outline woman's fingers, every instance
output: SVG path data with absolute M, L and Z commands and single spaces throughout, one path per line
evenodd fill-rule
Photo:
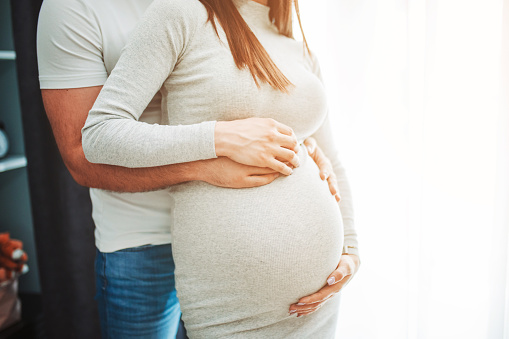
M 275 154 L 277 158 L 281 159 L 282 162 L 287 162 L 291 164 L 294 168 L 298 167 L 300 165 L 298 156 L 295 153 L 295 152 L 285 148 L 280 148 L 276 150 Z
M 275 141 L 277 143 L 282 147 L 293 151 L 298 154 L 298 149 L 299 149 L 297 140 L 295 136 L 289 136 L 284 134 L 280 134 L 276 136 Z
M 297 314 L 297 317 L 310 314 L 320 309 L 323 305 L 323 303 L 316 306 L 316 307 L 304 310 L 294 311 L 296 312 L 292 312 L 289 314 Z
M 328 181 L 329 189 L 331 193 L 339 203 L 340 197 L 336 178 L 334 174 L 332 165 L 329 159 L 325 156 L 323 152 L 317 144 L 315 139 L 310 137 L 303 142 L 306 146 L 309 154 L 318 167 L 320 172 L 319 174 L 321 179 Z
M 341 197 L 339 193 L 337 181 L 336 177 L 333 172 L 327 179 L 328 185 L 329 185 L 329 189 L 332 195 L 334 195 L 335 199 L 339 202 L 341 199 Z
M 284 175 L 291 175 L 293 172 L 293 170 L 288 166 L 282 162 L 277 160 L 274 158 L 268 160 L 267 166 L 275 171 L 280 173 Z
M 294 135 L 293 129 L 288 126 L 285 125 L 276 121 L 275 122 L 276 129 L 281 133 L 290 136 Z
M 338 282 L 338 284 L 332 285 L 326 285 L 323 287 L 318 291 L 308 296 L 302 298 L 298 301 L 297 305 L 300 306 L 304 306 L 308 304 L 319 303 L 324 301 L 330 297 L 332 295 L 337 292 L 341 289 Z
M 302 304 L 298 303 L 294 304 L 291 305 L 289 311 L 290 314 L 296 313 L 300 313 L 309 311 L 313 311 L 320 307 L 327 301 L 335 295 L 331 294 L 324 299 L 314 303 L 306 304 Z
M 353 273 L 349 267 L 347 266 L 340 266 L 328 277 L 327 282 L 328 285 L 332 285 L 340 283 L 344 279 L 347 277 L 352 275 Z
M 355 272 L 357 265 L 354 259 L 355 257 L 348 255 L 342 255 L 340 259 L 339 263 L 335 271 L 331 273 L 327 279 L 327 285 L 333 285 L 342 281 L 346 278 L 352 276 Z
M 319 306 L 318 307 L 314 309 L 309 311 L 299 312 L 297 315 L 297 317 L 299 317 L 303 316 L 308 315 L 315 312 L 316 311 L 321 308 L 323 304 L 319 304 L 321 305 Z
M 286 175 L 291 174 L 291 169 L 287 166 L 278 162 L 276 158 L 280 157 L 282 161 L 287 161 L 297 166 L 295 155 L 287 152 L 281 152 L 280 149 L 287 149 L 296 153 L 299 151 L 297 139 L 292 129 L 289 127 L 269 118 L 249 118 L 247 119 L 228 121 L 218 121 L 215 126 L 214 135 L 215 149 L 217 157 L 225 156 L 241 164 L 258 167 L 268 167 L 276 171 Z
M 309 155 L 312 157 L 313 157 L 316 150 L 316 148 L 317 144 L 315 139 L 311 137 L 309 137 L 304 141 L 304 145 L 305 145 Z
M 336 269 L 327 279 L 326 285 L 316 292 L 308 296 L 301 298 L 297 303 L 290 305 L 289 312 L 292 314 L 300 314 L 311 313 L 318 305 L 322 305 L 323 303 L 337 294 L 349 283 L 357 271 L 360 264 L 359 256 L 352 254 L 343 254 L 341 257 Z
M 310 156 L 319 168 L 320 172 L 320 178 L 325 181 L 333 171 L 332 165 L 329 159 L 325 156 L 323 152 L 317 144 L 315 138 L 309 138 L 305 140 L 306 147 L 308 148 L 308 152 Z

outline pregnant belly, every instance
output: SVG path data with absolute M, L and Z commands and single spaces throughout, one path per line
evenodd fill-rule
M 186 327 L 201 326 L 212 326 L 216 323 L 251 321 L 256 322 L 263 318 L 266 323 L 287 317 L 288 305 L 323 287 L 328 276 L 337 266 L 341 254 L 343 239 L 343 225 L 338 205 L 329 191 L 327 183 L 320 179 L 317 167 L 302 148 L 300 154 L 301 165 L 291 176 L 278 178 L 271 184 L 257 188 L 241 189 L 229 189 L 212 186 L 202 182 L 193 182 L 175 186 L 169 191 L 174 200 L 174 218 L 172 226 L 172 238 L 178 296 L 183 310 Z M 252 323 L 258 327 L 269 324 Z M 224 314 L 223 318 L 216 315 Z

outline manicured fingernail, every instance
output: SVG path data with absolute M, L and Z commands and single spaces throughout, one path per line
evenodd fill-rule
M 288 313 L 292 314 L 296 312 L 298 310 L 292 310 Z
M 299 306 L 307 305 L 305 303 L 297 303 L 298 307 Z
M 324 180 L 328 178 L 328 172 L 327 171 L 323 171 L 324 177 L 323 181 Z
M 330 277 L 327 281 L 328 285 L 333 285 L 335 282 L 335 277 Z
M 21 271 L 21 274 L 25 274 L 28 273 L 29 269 L 28 265 L 24 264 Z

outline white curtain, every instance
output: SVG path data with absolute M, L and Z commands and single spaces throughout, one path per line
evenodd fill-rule
M 509 0 L 300 0 L 304 30 L 311 48 L 317 53 L 321 63 L 336 131 L 336 137 L 353 190 L 362 264 L 359 273 L 343 293 L 338 338 L 386 339 L 509 339 L 509 56 Z

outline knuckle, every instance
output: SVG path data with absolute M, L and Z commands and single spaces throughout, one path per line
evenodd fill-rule
M 263 153 L 258 154 L 256 158 L 259 164 L 266 164 L 270 162 L 270 160 L 268 156 L 267 156 L 265 152 L 261 152 Z
M 275 141 L 276 137 L 276 132 L 274 130 L 270 130 L 270 132 L 269 130 L 266 137 L 268 141 L 273 142 Z

